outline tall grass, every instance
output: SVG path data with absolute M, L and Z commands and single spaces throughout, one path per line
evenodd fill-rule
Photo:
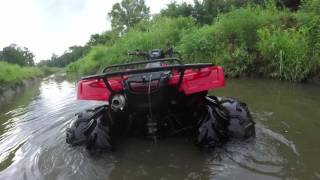
M 4 62 L 0 62 L 0 87 L 1 87 L 13 84 L 18 82 L 24 79 L 28 79 L 29 78 L 43 76 L 44 74 L 45 73 L 38 68 L 34 67 L 21 67 L 18 65 L 11 64 Z
M 299 30 L 289 29 L 282 30 L 278 28 L 270 29 L 265 28 L 259 30 L 258 35 L 259 33 L 260 40 L 258 43 L 258 48 L 262 56 L 270 62 L 269 67 L 268 71 L 272 77 L 292 81 L 300 81 L 306 79 L 313 71 L 316 66 L 316 61 L 308 56 L 310 49 L 306 34 L 308 29 L 304 28 L 300 28 Z

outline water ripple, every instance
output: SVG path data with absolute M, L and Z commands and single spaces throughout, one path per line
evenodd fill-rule
M 246 142 L 232 141 L 225 146 L 206 153 L 199 150 L 190 140 L 176 138 L 160 140 L 156 146 L 148 141 L 132 139 L 123 142 L 119 142 L 117 150 L 111 154 L 107 153 L 96 157 L 88 153 L 84 147 L 71 147 L 65 143 L 65 129 L 75 114 L 98 104 L 76 100 L 75 84 L 53 76 L 42 81 L 37 91 L 27 98 L 27 102 L 23 101 L 0 115 L 0 179 L 96 179 L 279 179 L 290 178 L 306 170 L 306 166 L 300 161 L 306 150 L 297 145 L 288 134 L 282 134 L 275 130 L 268 127 L 269 123 L 274 120 L 279 120 L 277 126 L 297 131 L 303 131 L 302 127 L 294 129 L 296 125 L 285 120 L 287 117 L 276 118 L 277 108 L 258 111 L 253 112 L 254 119 L 258 122 L 256 128 L 257 138 Z M 319 178 L 320 169 L 313 169 L 310 176 Z M 297 114 L 296 124 L 303 118 L 303 114 Z

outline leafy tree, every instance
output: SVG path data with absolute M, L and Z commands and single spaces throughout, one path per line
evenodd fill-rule
M 224 12 L 228 11 L 229 8 L 231 8 L 231 4 L 235 6 L 234 0 L 224 1 L 226 0 L 205 0 L 201 1 L 197 0 L 194 0 L 194 5 L 188 4 L 186 3 L 178 4 L 175 2 L 168 4 L 166 9 L 162 10 L 161 13 L 164 16 L 176 17 L 183 16 L 190 16 L 194 17 L 199 24 L 211 24 L 211 23 L 216 16 L 217 16 L 219 12 Z
M 23 66 L 33 66 L 34 64 L 34 55 L 28 48 L 24 47 L 23 48 L 15 44 L 12 44 L 8 46 L 3 48 L 2 52 L 0 54 L 0 59 L 9 63 L 16 64 Z
M 88 52 L 89 48 L 88 46 L 72 46 L 60 56 L 56 55 L 57 54 L 52 54 L 51 58 L 47 60 L 42 60 L 36 65 L 40 66 L 59 67 L 63 67 L 69 64 L 70 63 L 75 61 L 79 59 L 85 55 Z
M 89 41 L 87 42 L 87 46 L 92 46 L 100 44 L 105 45 L 110 45 L 114 43 L 114 42 L 118 37 L 117 33 L 114 31 L 107 31 L 101 34 L 92 34 Z
M 277 5 L 283 7 L 289 8 L 291 10 L 298 10 L 301 4 L 301 1 L 299 0 L 277 0 Z
M 108 17 L 111 19 L 111 23 L 112 29 L 116 31 L 121 33 L 128 30 L 139 22 L 144 19 L 148 19 L 150 10 L 149 9 L 145 4 L 145 0 L 122 0 L 121 3 L 117 3 L 113 5 L 111 12 L 108 13 Z
M 197 22 L 202 25 L 207 24 L 211 24 L 216 17 L 217 17 L 219 13 L 224 13 L 229 11 L 234 7 L 241 7 L 250 4 L 262 4 L 266 1 L 264 0 L 211 0 L 194 0 L 194 5 L 188 4 L 186 3 L 178 4 L 175 2 L 173 2 L 167 5 L 167 8 L 162 10 L 161 13 L 162 16 L 177 17 L 181 16 L 185 17 L 187 16 L 191 16 L 196 19 Z
M 166 9 L 161 10 L 161 14 L 164 16 L 175 17 L 184 16 L 182 17 L 192 16 L 193 10 L 193 9 L 192 5 L 185 2 L 181 3 L 183 4 L 177 4 L 175 1 L 168 4 Z
M 54 54 L 53 53 L 51 58 L 46 60 L 42 60 L 36 65 L 40 66 L 59 67 L 63 67 L 85 56 L 92 47 L 98 45 L 98 44 L 105 45 L 112 45 L 116 40 L 119 36 L 118 35 L 115 31 L 107 31 L 100 34 L 92 34 L 89 40 L 86 44 L 85 46 L 73 46 L 69 47 L 61 56 Z
M 225 13 L 230 11 L 235 7 L 241 7 L 245 6 L 249 4 L 262 4 L 266 1 L 264 0 L 215 0 L 203 0 L 201 3 L 197 0 L 195 0 L 195 6 L 194 4 L 195 13 L 197 21 L 201 24 L 211 24 L 213 20 L 213 19 L 217 17 L 219 13 Z

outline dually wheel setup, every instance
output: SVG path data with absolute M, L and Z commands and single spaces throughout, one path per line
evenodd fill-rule
M 151 121 L 149 116 L 144 122 L 140 117 L 136 119 L 128 118 L 131 124 L 137 119 L 137 124 L 132 126 L 132 129 L 146 133 L 143 135 L 149 135 L 155 132 L 150 132 L 150 122 L 153 122 L 152 127 L 158 134 L 163 134 L 162 130 L 167 134 L 176 134 L 168 131 L 178 131 L 173 129 L 169 126 L 179 121 L 179 126 L 183 129 L 192 125 L 191 129 L 198 145 L 211 148 L 222 145 L 232 139 L 237 139 L 244 140 L 255 136 L 254 122 L 245 103 L 244 103 L 232 98 L 219 98 L 212 96 L 208 96 L 203 99 L 202 103 L 198 108 L 194 108 L 194 112 L 185 114 L 188 116 L 193 113 L 195 115 L 191 118 L 186 116 L 185 119 L 189 119 L 186 124 L 183 124 L 183 115 L 180 114 L 176 116 L 173 113 L 171 118 L 162 116 L 164 120 L 160 122 Z M 66 142 L 73 146 L 84 145 L 90 150 L 102 149 L 105 150 L 111 150 L 113 146 L 112 139 L 113 136 L 119 135 L 119 132 L 127 132 L 129 122 L 122 122 L 123 124 L 117 124 L 117 120 L 122 121 L 125 119 L 117 119 L 116 115 L 112 113 L 112 109 L 105 105 L 77 114 L 75 119 L 71 123 L 66 132 Z M 182 118 L 179 120 L 173 118 Z

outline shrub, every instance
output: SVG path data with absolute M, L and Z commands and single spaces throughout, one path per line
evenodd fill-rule
M 254 7 L 248 6 L 248 7 L 236 9 L 226 14 L 219 15 L 216 22 L 210 26 L 206 26 L 199 29 L 195 29 L 191 31 L 182 38 L 179 48 L 185 56 L 186 59 L 193 62 L 198 62 L 202 60 L 210 61 L 217 64 L 224 66 L 226 74 L 232 77 L 247 74 L 251 72 L 258 55 L 257 53 L 256 44 L 258 40 L 257 31 L 259 28 L 273 24 L 280 24 L 279 12 L 275 8 L 264 9 L 260 7 Z
M 183 58 L 189 62 L 205 62 L 212 61 L 214 57 L 214 51 L 215 47 L 214 39 L 215 37 L 214 32 L 214 28 L 211 26 L 205 26 L 199 29 L 195 28 L 185 35 L 183 37 L 178 48 L 180 52 L 183 56 Z
M 271 76 L 277 78 L 283 79 L 291 81 L 301 81 L 307 78 L 314 69 L 316 63 L 308 56 L 309 48 L 308 42 L 306 34 L 307 30 L 304 28 L 300 28 L 299 30 L 291 29 L 286 29 L 274 28 L 270 29 L 266 28 L 261 28 L 258 32 L 259 37 L 258 48 L 262 56 L 270 61 L 269 70 Z

